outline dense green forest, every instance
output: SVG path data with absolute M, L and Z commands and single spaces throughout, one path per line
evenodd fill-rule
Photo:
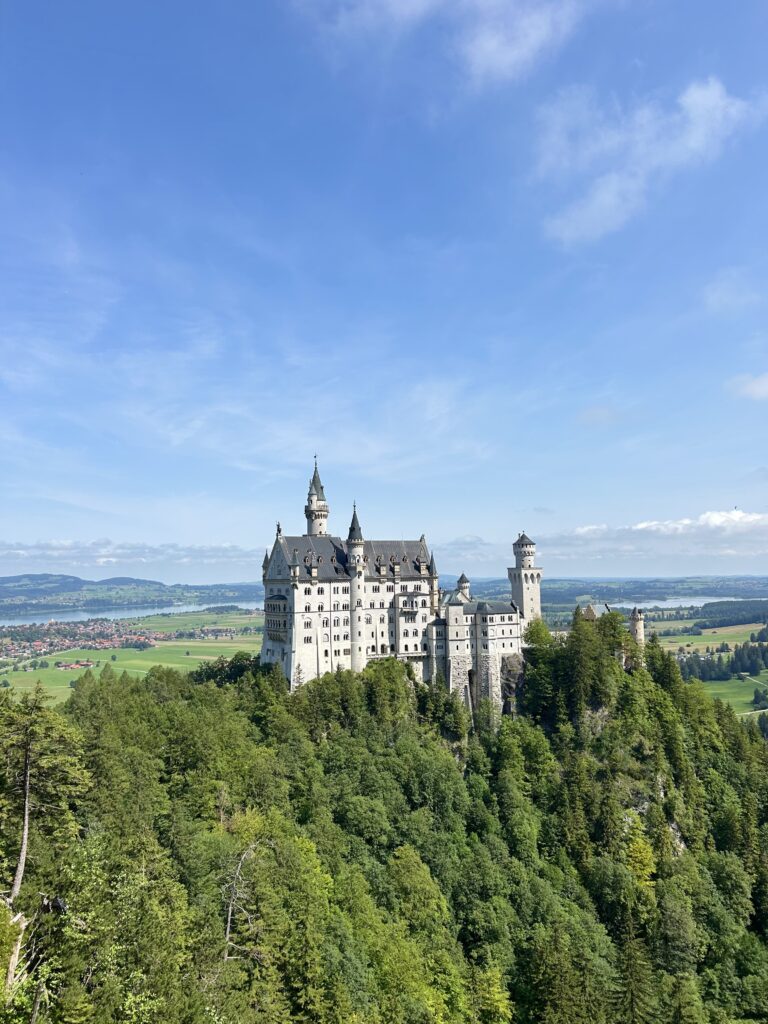
M 443 687 L 414 684 L 403 665 L 389 660 L 312 681 L 291 696 L 281 675 L 244 654 L 185 675 L 157 668 L 140 681 L 107 669 L 83 677 L 62 709 L 50 709 L 39 692 L 18 698 L 0 691 L 0 986 L 5 982 L 3 1021 L 60 1024 L 279 1024 L 290 1021 L 342 1024 L 720 1024 L 768 1019 L 768 747 L 754 722 L 741 723 L 728 706 L 713 701 L 651 640 L 643 666 L 615 613 L 587 623 L 577 614 L 567 639 L 554 639 L 541 622 L 528 627 L 529 654 L 518 714 L 498 721 L 483 707 L 474 723 Z

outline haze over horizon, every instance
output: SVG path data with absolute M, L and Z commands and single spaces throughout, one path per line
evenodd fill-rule
M 768 11 L 758 0 L 746 0 L 736 17 L 684 0 L 351 0 L 227 1 L 215 9 L 141 0 L 125 10 L 87 0 L 74 9 L 32 1 L 4 5 L 0 20 L 3 150 L 0 156 L 0 575 L 48 571 L 98 578 L 125 574 L 171 582 L 231 582 L 257 579 L 278 518 L 286 532 L 303 532 L 303 507 L 315 450 L 331 508 L 331 531 L 346 537 L 354 498 L 368 537 L 427 537 L 443 573 L 503 577 L 519 530 L 533 536 L 547 577 L 768 574 L 768 263 L 763 172 L 768 156 L 768 74 L 763 63 Z

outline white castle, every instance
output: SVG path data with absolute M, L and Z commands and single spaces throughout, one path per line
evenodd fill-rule
M 515 565 L 507 571 L 511 587 L 510 601 L 476 601 L 471 597 L 469 579 L 462 573 L 453 592 L 441 591 L 435 561 L 424 536 L 412 541 L 380 541 L 365 539 L 355 506 L 346 540 L 328 533 L 329 507 L 315 462 L 305 510 L 306 532 L 301 535 L 283 535 L 279 522 L 271 552 L 266 552 L 263 564 L 265 595 L 265 632 L 261 663 L 280 665 L 292 687 L 339 668 L 360 671 L 372 660 L 394 657 L 409 663 L 418 680 L 434 680 L 439 672 L 470 708 L 486 697 L 500 710 L 516 684 L 522 668 L 522 639 L 526 626 L 541 614 L 541 568 L 535 565 L 535 543 L 522 532 L 513 545 Z

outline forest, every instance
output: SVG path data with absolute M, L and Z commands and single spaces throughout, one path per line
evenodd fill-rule
M 417 683 L 405 664 L 389 660 L 312 681 L 291 694 L 282 675 L 246 653 L 185 673 L 158 667 L 141 679 L 117 674 L 112 666 L 80 678 L 64 706 L 50 707 L 42 692 L 0 691 L 0 1019 L 9 1024 L 284 1024 L 722 1024 L 768 1020 L 768 747 L 757 725 L 708 696 L 653 639 L 638 652 L 615 613 L 587 623 L 577 612 L 567 638 L 553 637 L 541 621 L 527 628 L 528 658 L 515 714 L 498 718 L 488 705 L 473 720 L 439 678 L 432 687 Z

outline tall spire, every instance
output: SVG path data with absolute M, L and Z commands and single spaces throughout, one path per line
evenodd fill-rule
M 356 503 L 353 503 L 353 514 L 348 537 L 348 541 L 354 541 L 363 542 L 363 536 L 356 509 Z
M 318 536 L 326 534 L 327 521 L 329 516 L 329 506 L 326 499 L 317 464 L 317 456 L 315 456 L 313 476 L 310 481 L 305 513 L 307 524 L 307 536 Z
M 315 454 L 314 459 L 314 472 L 310 482 L 309 495 L 314 495 L 321 501 L 326 501 L 323 486 L 319 474 L 317 462 L 317 457 Z

